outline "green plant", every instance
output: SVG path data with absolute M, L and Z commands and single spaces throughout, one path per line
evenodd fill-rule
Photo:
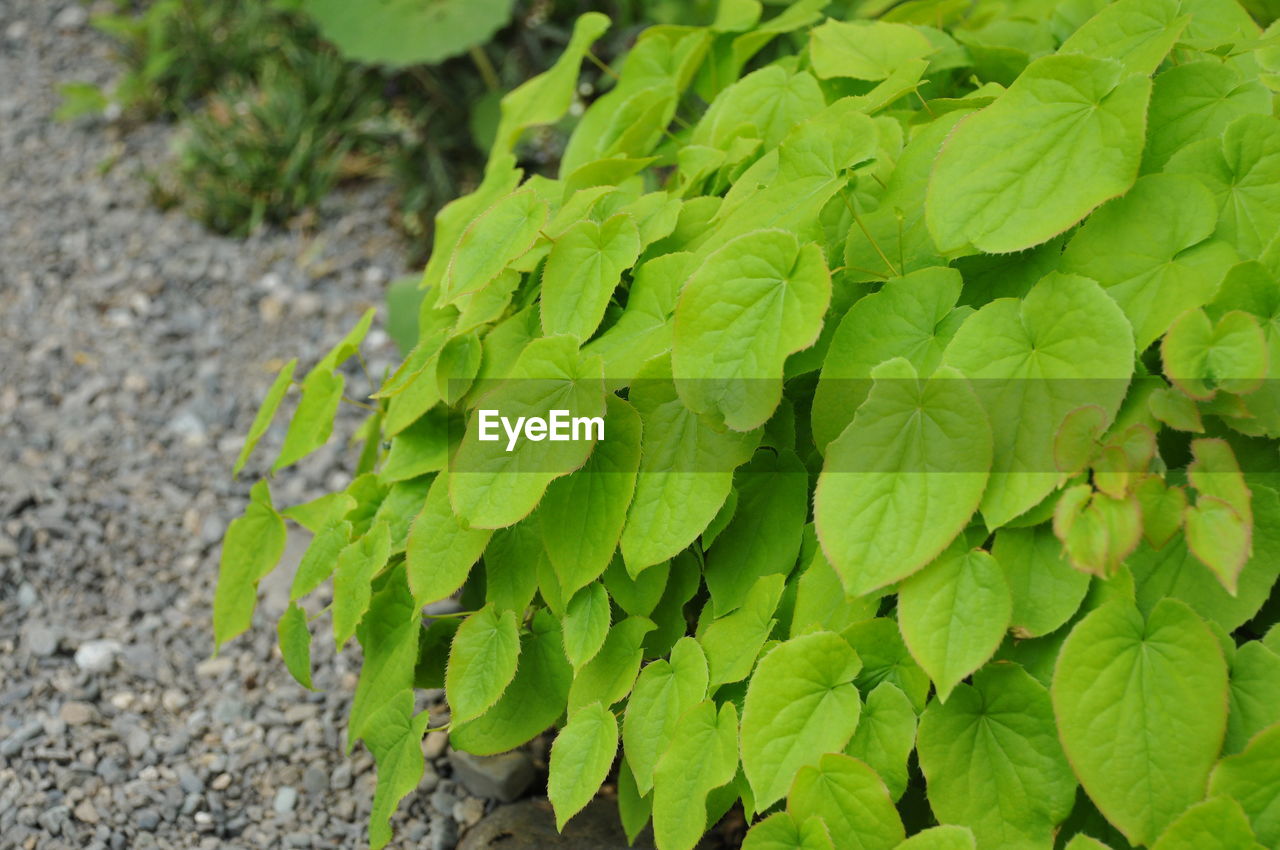
M 62 119 L 116 108 L 133 116 L 181 119 L 181 138 L 174 165 L 151 174 L 159 203 L 182 205 L 215 230 L 244 236 L 264 222 L 283 222 L 317 202 L 352 165 L 379 171 L 383 155 L 405 131 L 396 125 L 397 114 L 380 99 L 383 77 L 339 59 L 321 40 L 314 26 L 288 2 L 160 0 L 135 13 L 130 3 L 119 3 L 119 13 L 94 17 L 94 26 L 113 38 L 123 71 L 110 96 L 92 84 L 63 84 Z
M 113 103 L 123 110 L 136 110 L 145 115 L 177 116 L 221 85 L 252 77 L 264 60 L 303 37 L 316 38 L 302 19 L 283 10 L 280 6 L 261 0 L 157 0 L 135 15 L 126 8 L 117 13 L 93 17 L 93 26 L 113 39 L 123 72 L 110 95 L 87 83 L 67 83 L 59 88 L 65 100 L 58 117 L 73 118 L 82 114 L 100 112 Z
M 376 152 L 394 133 L 381 101 L 374 96 L 377 82 L 333 54 L 291 51 L 263 65 L 255 82 L 239 79 L 222 87 L 184 121 L 174 174 L 184 200 L 194 216 L 215 230 L 244 236 L 266 222 L 281 223 L 318 202 L 334 186 L 351 154 Z
M 1275 116 L 1274 44 L 1232 0 L 1070 0 L 1056 4 L 923 0 L 893 5 L 877 19 L 820 20 L 821 0 L 772 9 L 725 0 L 712 25 L 645 29 L 605 92 L 578 119 L 554 176 L 521 173 L 511 152 L 525 130 L 560 121 L 573 100 L 580 62 L 606 21 L 585 15 L 556 65 L 506 96 L 483 183 L 439 212 L 414 349 L 370 398 L 354 480 L 345 490 L 277 512 L 264 479 L 226 536 L 213 616 L 219 646 L 249 627 L 258 583 L 281 554 L 287 518 L 314 532 L 278 634 L 288 669 L 309 686 L 311 622 L 327 610 L 338 648 L 356 636 L 365 656 L 347 731 L 378 760 L 370 843 L 388 841 L 387 816 L 418 781 L 427 712 L 415 713 L 414 688 L 444 687 L 453 746 L 479 754 L 505 751 L 556 725 L 547 791 L 563 826 L 615 770 L 621 821 L 633 836 L 651 819 L 661 850 L 688 848 L 734 804 L 753 822 L 744 848 L 1250 847 L 1280 845 L 1280 597 L 1280 401 L 1274 374 L 1280 359 L 1280 125 Z M 371 313 L 307 374 L 273 472 L 290 466 L 326 441 Z M 553 418 L 556 409 L 606 425 L 578 440 L 480 439 L 485 416 Z M 294 382 L 294 360 L 272 386 L 235 466 L 241 470 Z M 426 619 L 422 606 L 459 593 L 465 613 Z M 333 604 L 320 610 L 307 596 L 332 577 Z

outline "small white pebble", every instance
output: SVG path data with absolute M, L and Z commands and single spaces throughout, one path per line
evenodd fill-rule
M 78 648 L 74 657 L 75 663 L 79 668 L 88 672 L 101 673 L 111 670 L 114 665 L 116 656 L 123 648 L 117 640 L 88 640 Z

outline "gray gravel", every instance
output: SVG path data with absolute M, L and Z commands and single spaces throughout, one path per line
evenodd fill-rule
M 163 161 L 172 131 L 162 125 L 124 130 L 102 122 L 54 123 L 57 84 L 74 79 L 108 83 L 114 74 L 106 42 L 87 27 L 84 7 L 73 0 L 0 0 L 0 341 L 0 848 L 354 847 L 362 845 L 373 779 L 369 754 L 343 755 L 345 716 L 359 663 L 351 650 L 334 659 L 330 640 L 316 640 L 316 693 L 307 693 L 290 680 L 273 646 L 280 593 L 269 586 L 253 632 L 211 659 L 210 606 L 221 532 L 245 504 L 249 485 L 280 442 L 280 425 L 264 440 L 263 455 L 240 483 L 229 478 L 230 465 L 275 368 L 291 355 L 313 363 L 370 304 L 380 304 L 386 281 L 402 272 L 402 250 L 388 225 L 389 189 L 372 185 L 338 192 L 323 207 L 312 230 L 268 232 L 243 242 L 215 237 L 181 215 L 149 207 L 144 169 Z M 491 807 L 454 782 L 444 743 L 436 738 L 424 784 L 397 816 L 397 846 L 452 848 L 463 826 Z M 347 481 L 337 447 L 309 459 L 274 486 L 277 502 L 291 505 Z M 374 373 L 395 358 L 384 333 L 374 330 L 367 353 Z

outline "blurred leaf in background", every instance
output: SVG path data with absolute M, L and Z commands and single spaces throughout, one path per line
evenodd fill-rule
M 343 55 L 353 60 L 394 67 L 436 63 L 460 54 L 488 41 L 496 31 L 510 23 L 514 0 L 378 0 L 356 4 L 348 0 L 302 0 L 301 7 L 315 21 L 324 37 L 335 45 Z

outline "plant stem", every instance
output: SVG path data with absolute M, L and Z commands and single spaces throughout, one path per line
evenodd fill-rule
M 469 54 L 490 92 L 496 92 L 501 90 L 500 80 L 493 65 L 481 46 L 470 47 Z
M 379 408 L 375 407 L 363 402 L 350 398 L 344 394 L 341 399 L 342 401 L 360 408 L 373 412 L 378 412 Z
M 842 188 L 840 194 L 848 210 L 856 223 L 868 240 L 879 256 L 885 263 L 889 270 L 892 276 L 899 276 L 900 272 L 894 267 L 892 263 L 884 253 L 870 232 L 862 221 L 861 218 L 843 190 Z
M 600 59 L 591 51 L 587 51 L 586 55 L 589 60 L 614 80 L 620 79 L 618 73 L 614 71 L 611 67 Z
M 420 67 L 413 67 L 410 74 L 422 87 L 430 99 L 434 101 L 440 106 L 446 108 L 451 105 L 451 99 L 438 84 L 430 74 Z
M 373 379 L 366 362 L 361 353 L 357 350 L 354 355 L 361 369 L 369 383 L 372 384 L 376 383 Z

